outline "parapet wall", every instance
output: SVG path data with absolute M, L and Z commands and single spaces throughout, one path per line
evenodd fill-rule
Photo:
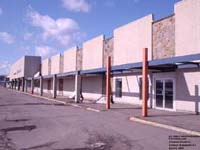
M 64 72 L 76 71 L 76 66 L 77 52 L 77 47 L 73 47 L 69 49 L 64 52 Z
M 64 72 L 60 69 L 63 68 L 61 66 L 62 58 L 61 54 L 58 54 L 51 57 L 51 74 L 63 73 L 61 72 Z
M 85 42 L 84 44 L 83 42 L 82 59 L 82 68 L 83 70 L 99 68 L 103 67 L 103 49 L 104 35 L 100 35 L 100 36 L 94 38 L 90 40 Z
M 52 74 L 51 73 L 51 63 L 50 59 L 46 59 L 42 61 L 42 66 L 41 64 L 42 68 L 41 66 L 41 72 L 43 76 L 48 75 Z
M 25 57 L 23 57 L 20 59 L 11 66 L 10 73 L 10 79 L 12 79 L 19 78 L 24 76 L 24 72 L 25 68 L 24 69 L 25 65 Z
M 150 50 L 148 52 L 149 56 L 149 60 L 151 60 L 152 56 L 152 28 L 153 16 L 151 15 L 149 15 L 142 18 L 132 22 L 126 25 L 120 27 L 114 30 L 114 55 L 113 53 L 114 59 L 114 65 L 119 65 L 128 63 L 141 62 L 142 60 L 142 49 L 146 47 L 147 48 Z
M 176 49 L 175 56 L 178 56 L 187 55 L 200 53 L 200 0 L 183 0 L 175 4 L 175 31 L 176 39 L 175 37 Z
M 41 57 L 37 56 L 24 56 L 11 66 L 10 73 L 10 79 L 14 79 L 24 77 L 33 77 L 36 73 L 41 71 Z

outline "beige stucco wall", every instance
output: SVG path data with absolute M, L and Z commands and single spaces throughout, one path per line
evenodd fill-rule
M 25 63 L 25 57 L 23 57 L 20 59 L 11 66 L 10 71 L 10 79 L 12 79 L 19 78 L 24 76 L 24 71 L 25 67 L 24 69 Z
M 42 61 L 42 70 L 41 71 L 43 76 L 48 75 L 49 75 L 50 71 L 50 66 L 49 68 L 50 64 L 50 59 L 46 59 Z
M 53 82 L 51 78 L 51 86 L 50 90 L 48 90 L 48 79 L 44 79 L 43 82 L 43 92 L 46 94 L 53 94 L 53 90 L 52 87 L 53 83 L 52 82 Z
M 58 54 L 51 57 L 51 74 L 56 74 L 61 73 L 61 58 L 62 60 L 61 56 L 62 58 L 61 54 Z
M 149 59 L 151 59 L 153 57 L 151 56 L 152 52 L 151 48 L 152 46 L 152 25 L 153 19 L 152 15 L 149 15 L 142 18 L 132 22 L 128 24 L 118 28 L 114 30 L 114 65 L 117 65 L 129 63 L 138 62 L 142 61 L 142 49 L 145 48 L 145 47 L 149 49 L 148 53 L 149 55 Z
M 141 77 L 141 74 L 137 73 L 134 75 L 129 75 L 131 74 L 123 75 L 114 76 L 112 84 L 112 88 L 113 94 L 114 102 L 121 103 L 127 103 L 131 104 L 140 105 L 142 104 L 142 100 L 140 99 L 139 86 L 139 81 Z M 122 79 L 122 97 L 116 97 L 115 94 L 115 81 L 117 78 Z M 151 81 L 149 76 L 149 93 L 151 93 Z M 148 105 L 151 106 L 151 96 L 149 95 Z
M 75 88 L 75 77 L 68 77 L 64 79 L 63 82 L 64 83 L 63 88 L 63 95 L 68 97 L 72 95 L 73 95 Z
M 183 70 L 177 71 L 177 75 L 176 82 L 177 86 L 176 91 L 176 108 L 177 110 L 190 111 L 195 112 L 193 111 L 198 110 L 200 113 L 200 82 L 197 81 L 200 81 L 200 70 L 190 69 L 187 69 Z
M 200 52 L 200 7 L 200 1 L 198 0 L 184 0 L 175 4 L 175 31 L 176 39 L 175 37 L 176 48 L 175 55 L 178 56 L 191 54 L 195 54 Z
M 65 51 L 64 54 L 64 72 L 66 72 L 75 71 L 76 69 L 76 57 L 77 47 L 72 47 L 74 48 L 71 48 Z
M 153 106 L 155 106 L 155 79 L 173 79 L 175 84 L 174 86 L 175 90 L 174 101 L 174 110 L 177 111 L 195 112 L 195 111 L 197 108 L 200 113 L 200 83 L 196 82 L 200 80 L 200 75 L 199 77 L 200 72 L 199 70 L 191 69 L 182 69 L 175 72 L 165 73 L 158 73 L 153 75 L 154 81 L 153 96 L 154 94 Z
M 102 35 L 99 36 L 94 38 L 84 43 L 83 43 L 82 60 L 82 68 L 83 70 L 87 69 L 91 69 L 98 68 L 103 66 L 103 44 L 104 36 Z
M 36 73 L 40 71 L 41 59 L 41 57 L 33 56 L 24 56 L 12 65 L 10 71 L 10 78 L 12 79 L 24 77 L 33 77 Z
M 103 82 L 103 77 L 99 75 L 98 76 L 94 75 L 92 76 L 86 76 L 82 77 L 82 91 L 84 99 L 95 100 L 99 99 L 102 95 L 102 92 L 103 88 L 102 90 Z

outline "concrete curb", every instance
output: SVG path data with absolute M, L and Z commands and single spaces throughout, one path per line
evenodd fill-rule
M 19 91 L 8 89 L 9 90 L 24 94 L 34 97 L 35 97 L 47 100 L 59 103 L 63 103 L 61 104 L 72 106 L 78 108 L 82 108 L 84 107 L 77 105 L 79 104 L 72 104 L 65 102 L 50 98 L 42 96 L 29 93 L 25 92 Z M 100 110 L 88 107 L 84 109 L 86 110 L 96 112 L 102 112 Z
M 13 90 L 16 92 L 20 93 L 34 97 L 35 97 L 47 100 L 55 102 L 61 103 L 65 105 L 68 105 L 68 103 L 54 99 L 42 96 L 37 95 L 24 92 L 20 91 L 17 91 Z M 11 91 L 13 91 L 12 89 Z
M 172 126 L 159 123 L 145 120 L 134 117 L 130 117 L 130 119 L 128 120 L 144 124 L 149 125 L 156 127 L 158 127 L 166 129 L 171 130 L 182 133 L 187 134 L 194 136 L 200 136 L 200 132 L 189 130 L 183 128 Z

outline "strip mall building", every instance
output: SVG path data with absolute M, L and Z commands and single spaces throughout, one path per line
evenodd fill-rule
M 30 91 L 33 93 L 38 93 L 42 95 L 46 93 L 52 94 L 54 98 L 58 95 L 62 95 L 67 97 L 71 95 L 76 91 L 76 93 L 82 92 L 85 99 L 97 101 L 105 98 L 106 84 L 106 60 L 107 56 L 111 56 L 111 70 L 112 74 L 111 85 L 114 101 L 120 103 L 127 103 L 141 105 L 142 73 L 141 75 L 142 63 L 142 53 L 143 48 L 148 48 L 148 100 L 149 107 L 166 110 L 175 111 L 200 112 L 200 70 L 199 66 L 200 60 L 200 0 L 183 0 L 175 4 L 174 9 L 174 14 L 165 18 L 154 21 L 153 15 L 149 15 L 113 30 L 113 37 L 108 39 L 101 35 L 83 43 L 83 48 L 73 47 L 65 51 L 64 54 L 58 54 L 48 59 L 44 60 L 36 56 L 26 56 L 16 62 L 11 68 L 10 76 L 12 88 L 24 91 Z M 78 96 L 74 99 L 79 100 Z

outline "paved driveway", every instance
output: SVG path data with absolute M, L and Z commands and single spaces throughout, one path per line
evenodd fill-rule
M 33 97 L 20 93 L 2 88 L 0 88 L 0 150 L 15 149 L 25 149 L 30 150 L 34 149 L 39 150 L 90 150 L 161 150 L 165 150 L 169 149 L 169 136 L 180 135 L 180 133 L 137 123 L 129 121 L 129 117 L 119 111 L 107 111 L 99 112 L 89 111 L 84 109 L 49 101 L 42 99 Z M 199 145 L 200 143 L 198 138 L 187 138 L 192 143 L 198 144 L 196 146 L 184 148 L 187 149 L 199 149 Z

